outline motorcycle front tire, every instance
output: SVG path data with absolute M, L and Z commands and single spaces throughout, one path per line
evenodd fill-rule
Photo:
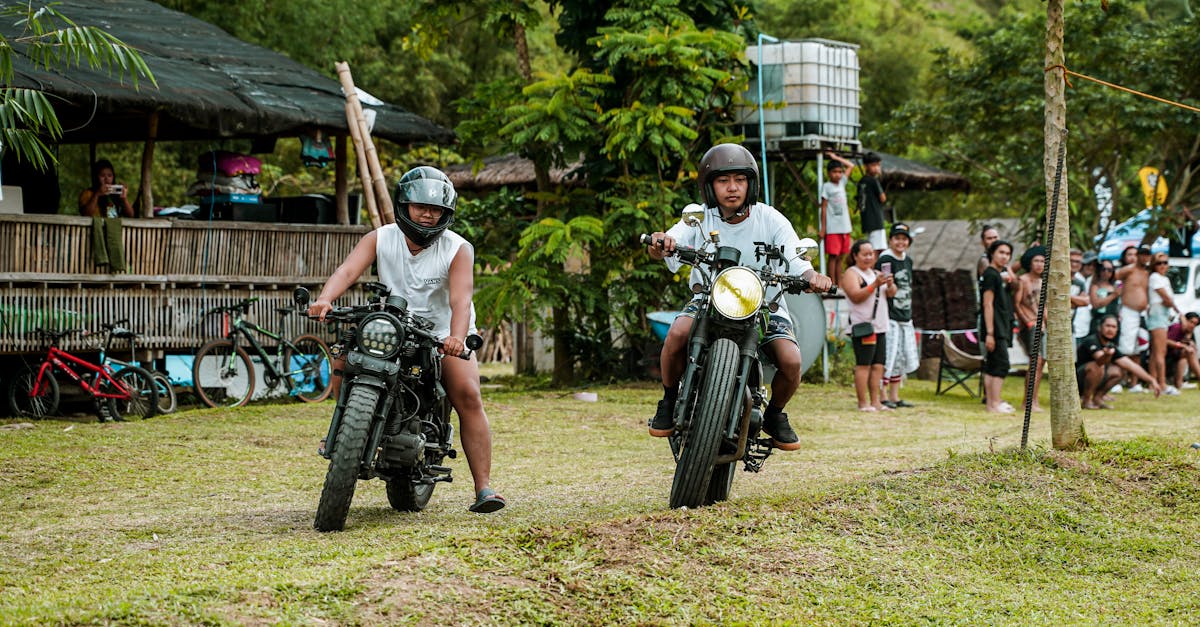
M 314 529 L 323 532 L 343 530 L 355 489 L 372 419 L 380 394 L 379 390 L 361 384 L 350 390 L 342 415 L 314 522 Z
M 714 470 L 716 457 L 735 399 L 737 371 L 740 358 L 739 347 L 731 340 L 722 337 L 711 345 L 691 423 L 681 439 L 681 449 L 670 494 L 670 507 L 674 509 L 682 507 L 694 508 L 705 504 Z
M 733 480 L 737 470 L 737 461 L 723 464 L 717 464 L 714 469 L 708 488 L 704 505 L 710 505 L 727 500 L 731 491 Z

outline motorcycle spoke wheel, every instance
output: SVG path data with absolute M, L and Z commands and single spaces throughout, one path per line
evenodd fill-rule
M 38 367 L 29 367 L 21 370 L 18 374 L 10 383 L 8 391 L 9 404 L 12 415 L 21 417 L 36 418 L 40 419 L 57 413 L 60 398 L 59 384 L 49 372 L 43 379 L 38 394 L 34 395 L 33 390 L 38 374 Z
M 197 352 L 193 365 L 193 382 L 196 393 L 202 403 L 210 407 L 235 407 L 243 405 L 249 401 L 253 394 L 255 386 L 255 371 L 251 360 L 245 351 L 228 340 L 221 339 L 207 343 Z
M 326 399 L 330 392 L 332 361 L 327 344 L 315 335 L 302 335 L 295 339 L 284 351 L 282 364 L 283 370 L 289 378 L 292 392 L 299 399 L 306 402 L 318 402 Z
M 721 440 L 731 414 L 735 398 L 736 378 L 740 355 L 738 347 L 733 341 L 723 338 L 711 344 L 702 378 L 695 411 L 681 442 L 681 449 L 670 494 L 671 509 L 683 507 L 694 508 L 705 504 Z

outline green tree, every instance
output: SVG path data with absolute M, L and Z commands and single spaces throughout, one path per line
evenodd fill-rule
M 128 76 L 135 89 L 141 76 L 154 83 L 154 78 L 138 52 L 103 30 L 95 27 L 79 26 L 51 4 L 42 5 L 30 2 L 0 5 L 0 18 L 14 25 L 19 33 L 14 37 L 0 39 L 0 131 L 3 147 L 14 151 L 18 158 L 29 161 L 40 169 L 46 169 L 54 157 L 46 144 L 61 138 L 62 130 L 53 107 L 45 94 L 37 89 L 14 87 L 14 56 L 23 56 L 37 68 L 66 70 L 83 65 L 116 73 L 122 78 Z
M 516 93 L 513 81 L 495 81 L 459 103 L 466 123 L 458 129 L 468 144 L 489 145 L 558 167 L 580 160 L 579 176 L 586 182 L 586 189 L 538 187 L 540 208 L 507 258 L 490 260 L 500 271 L 494 278 L 481 282 L 481 298 L 496 304 L 504 314 L 516 316 L 526 306 L 555 312 L 545 325 L 555 338 L 555 381 L 567 384 L 579 369 L 584 377 L 610 376 L 620 369 L 621 352 L 613 349 L 613 334 L 641 335 L 641 308 L 664 302 L 663 288 L 670 278 L 661 265 L 645 263 L 634 246 L 636 234 L 662 228 L 691 194 L 690 177 L 698 153 L 726 134 L 735 99 L 746 88 L 742 57 L 744 38 L 729 31 L 698 27 L 693 15 L 725 3 L 702 4 L 683 10 L 677 1 L 620 2 L 598 15 L 592 3 L 561 2 L 560 24 L 589 24 L 587 41 L 565 38 L 580 56 L 577 70 L 543 77 Z

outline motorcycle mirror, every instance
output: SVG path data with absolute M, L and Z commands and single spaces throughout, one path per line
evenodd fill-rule
M 376 295 L 381 301 L 386 299 L 386 298 L 391 292 L 390 288 L 386 285 L 380 282 L 366 282 L 363 287 L 368 291 Z
M 483 338 L 477 334 L 469 334 L 465 340 L 465 346 L 470 350 L 475 351 L 482 347 L 484 342 Z
M 310 294 L 306 287 L 296 287 L 293 292 L 293 299 L 298 307 L 303 308 L 309 304 L 310 300 Z
M 682 213 L 682 219 L 685 224 L 692 227 L 699 227 L 702 225 L 705 212 L 702 206 L 693 203 L 685 207 Z
M 816 241 L 811 238 L 805 238 L 801 240 L 796 252 L 798 257 L 806 261 L 811 261 L 816 255 L 818 253 L 819 247 Z

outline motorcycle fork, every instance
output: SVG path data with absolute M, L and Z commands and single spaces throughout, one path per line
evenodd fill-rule
M 331 459 L 336 443 L 336 436 L 340 428 L 341 418 L 350 390 L 353 386 L 353 381 L 344 381 L 343 385 L 339 386 L 339 394 L 335 408 L 332 416 L 327 434 L 325 438 L 325 451 L 323 455 L 326 459 Z
M 681 380 L 682 384 L 674 412 L 674 420 L 677 433 L 683 431 L 689 422 L 687 412 L 692 403 L 692 396 L 700 368 L 699 362 L 704 350 L 708 343 L 706 335 L 709 324 L 708 315 L 699 315 L 694 324 L 689 338 L 688 361 Z
M 735 452 L 717 457 L 716 463 L 721 464 L 734 462 L 742 458 L 745 454 L 748 436 L 751 408 L 747 402 L 748 387 L 747 383 L 751 367 L 757 357 L 757 335 L 753 333 L 748 333 L 740 346 L 740 353 L 741 357 L 738 374 L 735 380 L 736 395 L 731 407 L 731 414 L 727 417 L 728 423 L 725 436 L 727 440 L 735 440 L 737 444 Z

